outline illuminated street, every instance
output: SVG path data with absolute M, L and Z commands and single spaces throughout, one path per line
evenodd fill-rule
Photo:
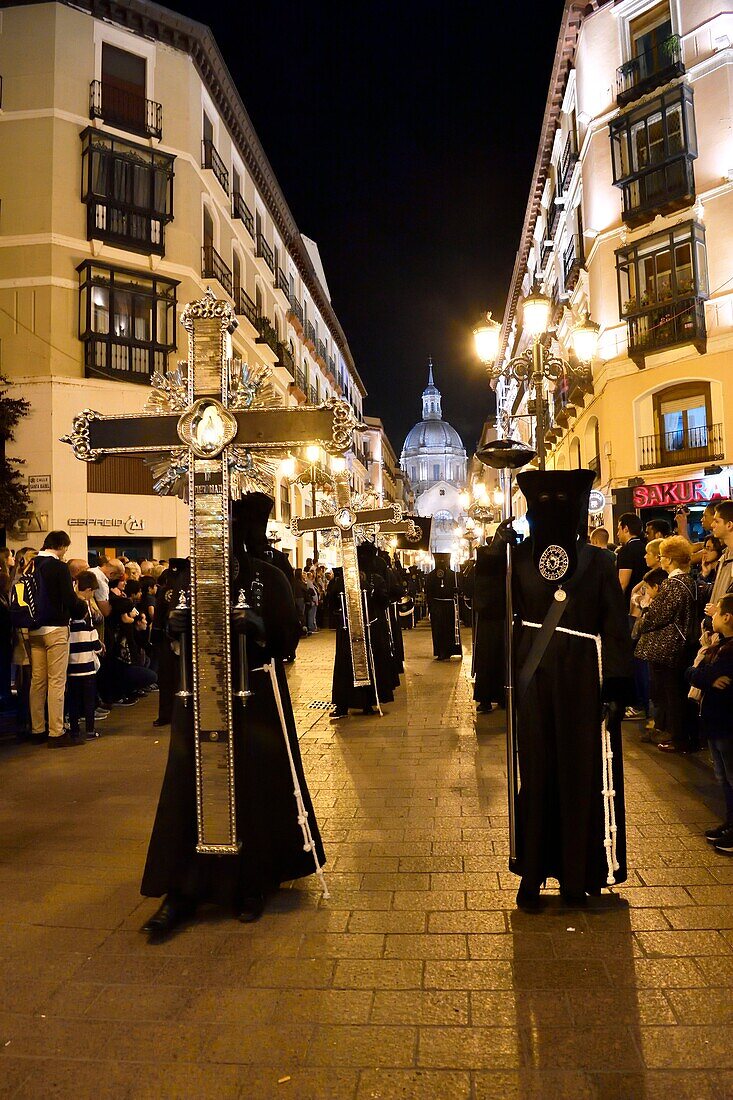
M 718 1098 L 733 1091 L 733 903 L 733 867 L 699 837 L 717 812 L 711 772 L 696 758 L 670 761 L 650 746 L 635 746 L 636 726 L 625 726 L 630 883 L 618 891 L 629 907 L 603 901 L 586 912 L 562 910 L 554 897 L 540 918 L 515 911 L 516 879 L 508 873 L 502 730 L 494 718 L 473 719 L 468 661 L 432 662 L 428 628 L 406 633 L 407 682 L 382 720 L 355 718 L 334 725 L 315 703 L 329 700 L 333 635 L 327 631 L 304 641 L 290 674 L 306 770 L 326 846 L 331 900 L 323 901 L 313 877 L 278 895 L 258 924 L 242 925 L 215 910 L 161 946 L 150 946 L 138 930 L 156 903 L 137 894 L 168 738 L 151 729 L 151 703 L 113 714 L 100 740 L 74 755 L 11 745 L 2 750 L 3 784 L 0 892 L 2 1096 L 351 1098 L 585 1096 Z

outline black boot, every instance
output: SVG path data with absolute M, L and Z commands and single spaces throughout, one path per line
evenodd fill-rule
M 195 904 L 192 899 L 170 892 L 158 909 L 143 926 L 141 931 L 149 933 L 154 940 L 162 940 L 168 936 L 195 912 Z
M 265 909 L 265 897 L 263 893 L 258 893 L 242 898 L 237 907 L 238 911 L 237 915 L 240 922 L 245 923 L 253 923 L 260 919 Z
M 539 911 L 541 907 L 540 891 L 538 887 L 531 886 L 526 884 L 523 879 L 516 896 L 516 903 L 519 908 L 525 912 L 531 913 L 535 913 Z

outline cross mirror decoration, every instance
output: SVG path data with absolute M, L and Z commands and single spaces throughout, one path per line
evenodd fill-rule
M 217 300 L 209 288 L 203 298 L 185 306 L 181 320 L 188 335 L 188 374 L 177 371 L 152 376 L 152 394 L 141 414 L 105 415 L 87 409 L 73 419 L 72 432 L 63 438 L 82 462 L 97 462 L 111 455 L 168 457 L 154 488 L 161 493 L 172 492 L 183 477 L 187 479 L 190 537 L 193 692 L 192 696 L 195 751 L 198 853 L 225 855 L 239 851 L 234 788 L 234 754 L 235 702 L 232 685 L 229 500 L 248 489 L 266 487 L 272 459 L 297 446 L 316 444 L 335 456 L 348 450 L 356 422 L 348 403 L 332 398 L 321 406 L 273 407 L 273 395 L 266 368 L 247 369 L 227 358 L 228 334 L 237 325 L 233 309 L 227 301 Z M 246 721 L 246 711 L 240 711 L 239 723 Z
M 379 524 L 391 520 L 395 522 L 401 521 L 402 513 L 400 504 L 392 504 L 386 507 L 357 509 L 353 501 L 348 472 L 333 474 L 333 484 L 336 506 L 333 512 L 313 517 L 303 518 L 295 517 L 291 523 L 292 533 L 297 537 L 315 531 L 335 530 L 340 546 L 343 570 L 346 616 L 350 642 L 354 683 L 355 687 L 367 686 L 371 683 L 363 597 L 357 553 L 356 526 Z

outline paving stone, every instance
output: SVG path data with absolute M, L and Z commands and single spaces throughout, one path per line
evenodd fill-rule
M 364 1070 L 361 1074 L 356 1100 L 423 1100 L 427 1097 L 434 1097 L 443 1100 L 468 1100 L 472 1096 L 470 1073 L 464 1072 L 418 1070 Z
M 421 1027 L 419 1035 L 418 1064 L 422 1066 L 471 1069 L 494 1068 L 506 1068 L 518 1066 L 523 1062 L 520 1041 L 515 1029 L 498 1027 L 490 1028 L 472 1027 L 456 1028 L 434 1027 Z
M 371 1023 L 464 1025 L 468 1023 L 468 993 L 455 991 L 448 992 L 442 991 L 438 992 L 413 990 L 407 991 L 377 990 L 374 995 L 374 1002 L 371 1015 Z

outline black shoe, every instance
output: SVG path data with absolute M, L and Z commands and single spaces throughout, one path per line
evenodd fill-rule
M 195 912 L 195 904 L 190 900 L 170 893 L 157 910 L 142 927 L 141 931 L 149 934 L 157 939 L 161 939 L 171 934 L 176 928 Z
M 487 714 L 492 712 L 492 703 L 479 703 L 477 706 L 477 713 L 482 714 Z
M 58 748 L 73 747 L 85 744 L 87 740 L 80 736 L 74 736 L 68 732 L 64 732 L 61 736 L 49 737 L 47 743 L 49 748 Z
M 575 893 L 561 889 L 561 898 L 564 906 L 571 908 L 582 908 L 587 907 L 588 903 L 587 897 L 585 893 Z
M 338 708 L 332 712 L 331 716 L 330 716 L 332 720 L 338 720 L 343 718 L 348 717 L 348 709 Z
M 153 721 L 152 725 L 157 728 L 165 726 L 170 724 L 170 720 L 167 720 L 158 718 Z
M 115 703 L 115 706 L 123 707 L 127 707 L 134 706 L 138 702 L 138 698 L 133 696 L 124 697 Z
M 716 851 L 729 856 L 733 856 L 733 826 L 728 826 L 718 841 L 714 843 L 714 848 Z
M 260 919 L 265 909 L 265 898 L 263 894 L 259 894 L 243 898 L 238 907 L 238 920 L 242 923 L 253 923 Z
M 31 744 L 40 745 L 48 741 L 48 732 L 38 733 L 30 732 L 26 734 L 18 735 L 20 740 L 24 740 Z
M 540 893 L 539 889 L 533 889 L 523 884 L 520 886 L 516 896 L 516 904 L 523 912 L 534 913 L 539 912 L 541 905 Z
M 363 708 L 362 712 L 364 716 L 371 716 L 376 713 L 375 709 L 370 705 Z
M 725 834 L 730 826 L 726 823 L 713 827 L 705 831 L 704 836 L 709 842 L 714 843 L 720 840 Z

